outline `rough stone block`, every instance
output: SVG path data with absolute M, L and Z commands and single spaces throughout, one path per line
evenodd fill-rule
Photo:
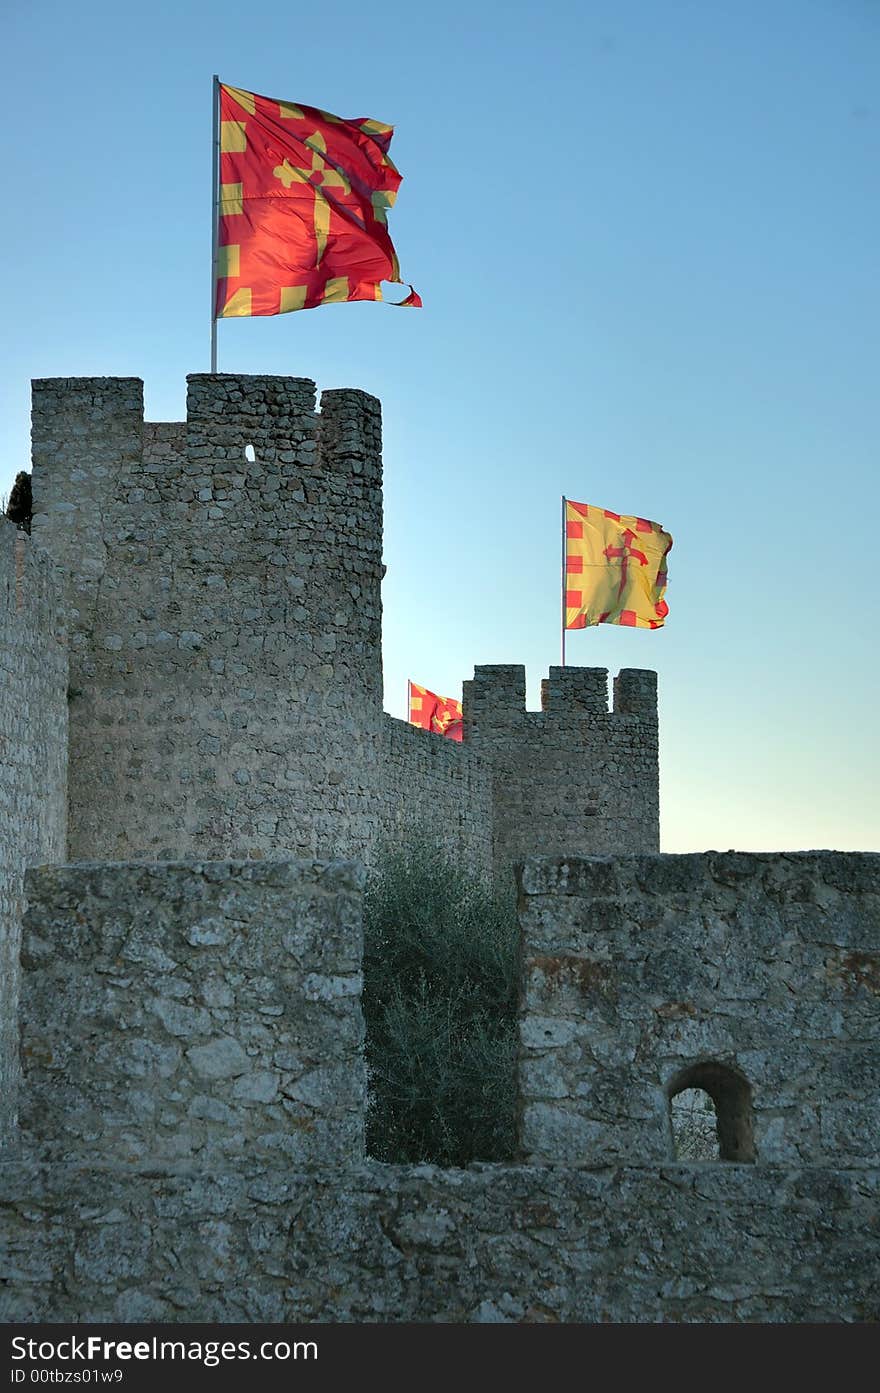
M 273 1154 L 278 1162 L 341 1168 L 362 1158 L 364 1111 L 363 1026 L 361 1008 L 361 869 L 346 863 L 259 863 L 74 865 L 30 871 L 22 953 L 21 1021 L 23 1080 L 21 1118 L 27 1140 L 42 1156 L 101 1158 L 123 1164 L 216 1162 Z
M 542 681 L 542 710 L 558 715 L 563 715 L 587 712 L 608 713 L 608 670 L 603 668 L 566 667 L 550 666 L 548 679 Z
M 685 1088 L 702 1088 L 714 1101 L 721 1157 L 732 1160 L 862 1168 L 877 1164 L 880 1142 L 880 1041 L 876 1027 L 878 979 L 874 951 L 880 908 L 880 855 L 813 852 L 787 855 L 744 854 L 528 860 L 519 873 L 524 985 L 520 1036 L 523 1152 L 529 1159 L 578 1165 L 671 1160 L 670 1099 Z

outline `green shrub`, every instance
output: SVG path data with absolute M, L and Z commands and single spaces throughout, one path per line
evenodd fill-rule
M 518 979 L 518 933 L 513 903 L 503 900 L 425 839 L 384 855 L 368 882 L 365 911 L 364 1003 L 370 1088 L 367 1148 L 376 1159 L 394 1162 L 432 1162 L 446 1166 L 512 1159 L 515 1142 L 515 1031 Z

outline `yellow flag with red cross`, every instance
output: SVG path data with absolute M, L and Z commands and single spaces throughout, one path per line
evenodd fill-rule
M 666 558 L 674 540 L 659 524 L 637 516 L 618 514 L 609 510 L 565 499 L 565 629 L 577 629 L 602 623 L 656 629 L 663 626 L 669 610 L 664 598 L 667 583 Z

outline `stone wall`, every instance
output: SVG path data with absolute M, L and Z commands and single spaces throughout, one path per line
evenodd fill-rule
M 249 863 L 70 866 L 29 871 L 22 951 L 21 1028 L 23 1077 L 21 1123 L 25 1143 L 44 1157 L 126 1165 L 170 1163 L 206 1168 L 274 1155 L 277 1165 L 319 1165 L 328 1171 L 357 1162 L 364 1155 L 361 869 L 346 863 Z
M 659 795 L 656 673 L 624 669 L 615 680 L 613 710 L 608 712 L 607 669 L 552 667 L 542 686 L 542 712 L 525 711 L 525 669 L 521 666 L 476 666 L 473 681 L 464 682 L 464 740 L 492 769 L 495 868 L 498 874 L 509 874 L 512 866 L 531 854 L 576 855 L 657 851 L 659 847 Z
M 530 862 L 522 875 L 522 921 L 527 960 L 522 1066 L 527 1138 L 544 1146 L 548 1164 L 474 1166 L 465 1171 L 365 1163 L 360 995 L 360 876 L 341 864 L 77 865 L 31 872 L 23 963 L 22 1014 L 25 1099 L 22 1144 L 0 1167 L 0 1321 L 868 1321 L 880 1318 L 875 1276 L 880 1175 L 865 1125 L 877 1060 L 866 1034 L 875 1029 L 877 856 L 826 855 L 655 857 Z M 755 1104 L 755 1164 L 672 1163 L 659 1145 L 671 1079 L 706 1057 L 749 1072 Z M 863 1107 L 860 1129 L 841 1142 L 840 1115 L 825 1117 L 829 1100 Z
M 186 424 L 144 425 L 139 379 L 54 379 L 35 382 L 33 410 L 34 534 L 65 572 L 71 625 L 70 854 L 75 858 L 363 855 L 376 841 L 381 707 L 380 589 L 381 569 L 381 430 L 379 402 L 357 391 L 325 392 L 316 416 L 313 383 L 302 378 L 190 376 Z
M 64 861 L 66 853 L 67 650 L 58 612 L 58 592 L 49 558 L 25 534 L 0 515 L 0 1138 L 5 1138 L 14 1124 L 18 1073 L 18 1034 L 17 1029 L 18 969 L 23 870 L 28 864 Z
M 520 874 L 524 988 L 521 1029 L 522 1148 L 527 1159 L 576 1165 L 663 1162 L 672 1158 L 669 1097 L 686 1087 L 703 1087 L 715 1101 L 722 1155 L 742 1161 L 857 1168 L 880 1165 L 880 1040 L 877 1028 L 880 985 L 880 855 L 854 853 L 728 854 L 528 861 Z
M 393 846 L 405 843 L 411 836 L 423 834 L 444 846 L 452 856 L 459 857 L 479 875 L 490 877 L 492 869 L 492 813 L 491 770 L 469 747 L 386 715 L 384 719 L 382 754 L 385 793 L 380 826 L 382 839 Z
M 564 1167 L 475 1167 L 462 1171 L 372 1165 L 328 1177 L 252 1164 L 234 1171 L 181 1175 L 162 1170 L 130 1174 L 71 1165 L 48 1168 L 24 1161 L 0 1169 L 0 1245 L 5 1255 L 1 1321 L 376 1322 L 877 1321 L 876 1240 L 880 1173 L 707 1164 L 577 1170 Z

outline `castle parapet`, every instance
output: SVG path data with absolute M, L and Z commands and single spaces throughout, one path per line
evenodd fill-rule
M 663 1163 L 674 1159 L 671 1102 L 684 1089 L 703 1089 L 715 1103 L 720 1160 L 862 1169 L 880 1164 L 880 1049 L 876 1029 L 877 992 L 880 987 L 880 856 L 856 853 L 730 854 L 527 860 L 520 873 L 524 995 L 521 1016 L 521 1147 L 528 1162 L 583 1166 Z
M 45 1159 L 82 1158 L 109 1164 L 210 1164 L 235 1155 L 336 1170 L 363 1159 L 364 1103 L 361 898 L 363 871 L 347 863 L 77 864 L 29 871 L 22 951 L 21 1024 L 23 1074 L 20 1124 L 26 1141 Z
M 517 727 L 522 725 L 526 712 L 526 678 L 524 665 L 487 665 L 475 665 L 473 680 L 463 682 L 463 726 L 466 740 L 477 738 L 477 733 L 485 731 L 487 735 L 500 727 Z
M 636 716 L 657 721 L 657 675 L 655 671 L 636 669 L 622 669 L 614 680 L 613 697 L 613 709 L 615 714 Z
M 596 668 L 550 666 L 548 678 L 543 680 L 541 686 L 542 710 L 557 715 L 591 712 L 606 714 L 608 709 L 608 669 Z
M 616 678 L 614 710 L 608 710 L 608 671 L 603 668 L 552 667 L 541 687 L 542 711 L 525 710 L 525 668 L 518 665 L 476 666 L 473 680 L 464 683 L 463 722 L 464 741 L 491 767 L 493 806 L 493 861 L 496 875 L 506 879 L 516 863 L 531 854 L 564 855 L 633 853 L 659 849 L 658 739 L 655 673 L 624 669 Z

